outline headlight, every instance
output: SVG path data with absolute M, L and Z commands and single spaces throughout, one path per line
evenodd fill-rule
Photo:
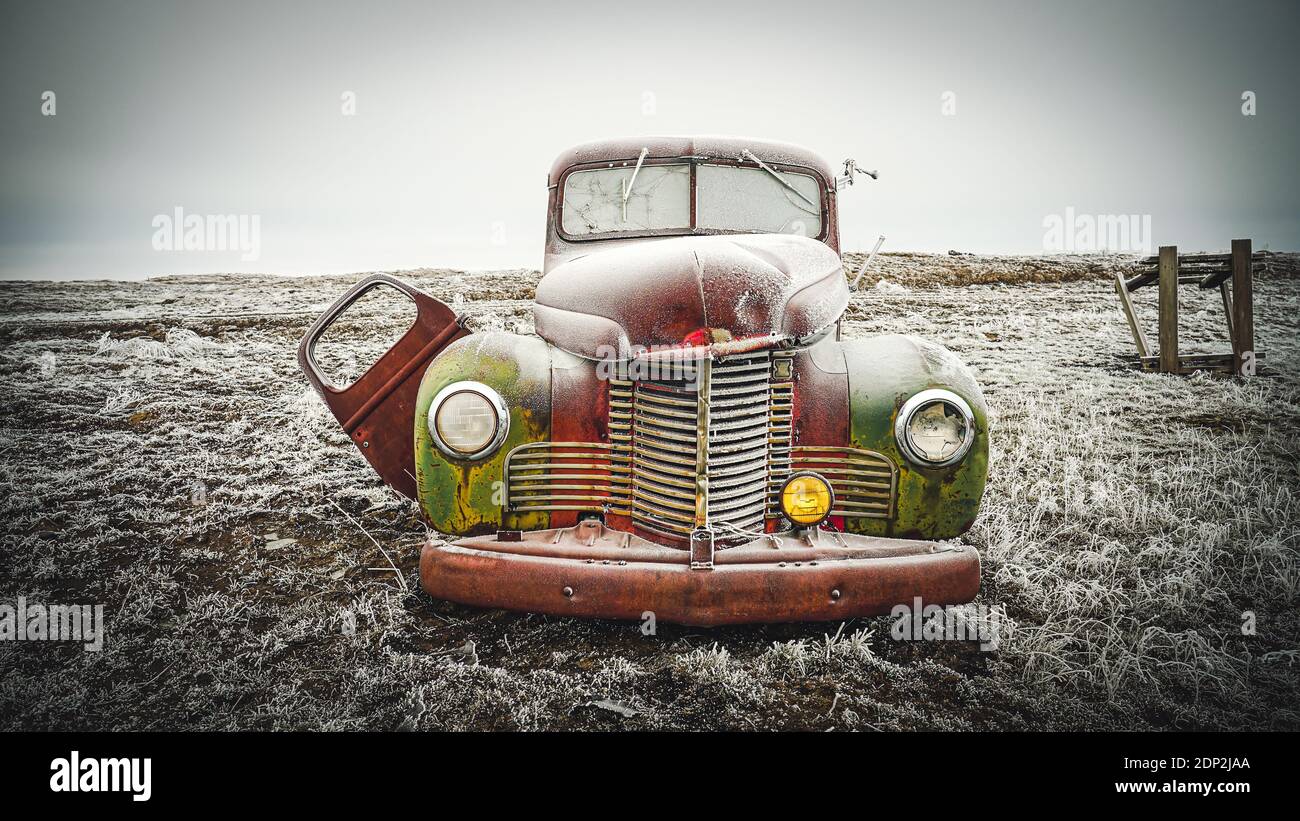
M 435 444 L 442 453 L 457 460 L 475 460 L 490 455 L 504 442 L 509 429 L 509 415 L 507 407 L 498 393 L 491 388 L 478 382 L 462 381 L 446 386 L 434 397 L 428 417 L 428 428 Z
M 789 477 L 783 485 L 780 492 L 780 503 L 783 514 L 795 525 L 803 527 L 810 527 L 821 523 L 830 513 L 834 500 L 833 491 L 826 479 L 814 472 L 799 472 Z
M 973 414 L 967 402 L 951 391 L 940 389 L 930 389 L 915 394 L 903 405 L 898 414 L 895 429 L 896 440 L 901 451 L 910 460 L 924 467 L 941 467 L 955 464 L 967 454 L 975 438 L 975 424 Z

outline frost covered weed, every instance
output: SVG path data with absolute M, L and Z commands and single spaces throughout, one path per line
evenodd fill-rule
M 709 684 L 717 684 L 729 690 L 738 690 L 748 683 L 748 677 L 738 665 L 734 665 L 728 648 L 715 643 L 711 646 L 698 648 L 677 658 L 676 665 L 680 672 Z
M 413 505 L 383 487 L 296 369 L 295 344 L 313 317 L 350 284 L 350 278 L 184 277 L 133 283 L 0 283 L 0 382 L 8 412 L 0 424 L 0 599 L 103 602 L 108 626 L 103 654 L 0 641 L 0 727 L 8 729 L 701 729 L 1011 729 L 1300 727 L 1300 558 L 1300 389 L 1297 356 L 1300 280 L 1262 277 L 1256 297 L 1262 374 L 1254 380 L 1146 375 L 1125 367 L 1133 348 L 1105 275 L 1117 262 L 1107 257 L 1044 260 L 883 254 L 866 287 L 852 297 L 844 334 L 911 332 L 950 346 L 978 371 L 994 421 L 991 473 L 982 514 L 967 538 L 984 560 L 981 603 L 997 614 L 998 649 L 983 653 L 975 642 L 894 642 L 887 617 L 830 625 L 773 625 L 701 631 L 661 624 L 656 636 L 643 636 L 635 625 L 477 610 L 429 600 L 413 583 L 425 530 Z M 466 312 L 470 327 L 529 331 L 534 272 L 415 271 L 401 275 Z M 348 326 L 352 341 L 338 361 L 361 370 L 403 329 L 398 318 L 371 308 Z M 1222 349 L 1216 305 L 1189 296 L 1184 331 L 1189 344 Z M 989 609 L 963 608 L 964 618 L 988 618 Z M 1154 329 L 1153 304 L 1138 307 Z

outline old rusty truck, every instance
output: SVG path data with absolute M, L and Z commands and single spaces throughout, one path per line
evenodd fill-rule
M 423 546 L 419 574 L 428 595 L 469 605 L 556 614 L 703 625 L 828 620 L 887 613 L 899 603 L 956 604 L 971 601 L 979 591 L 980 563 L 975 548 L 956 540 L 975 520 L 986 481 L 989 435 L 985 401 L 971 372 L 947 349 L 903 333 L 845 339 L 841 327 L 851 294 L 840 255 L 837 197 L 856 169 L 850 160 L 840 176 L 818 155 L 796 146 L 752 139 L 657 137 L 595 141 L 564 152 L 549 171 L 544 266 L 534 299 L 535 334 L 469 331 L 449 306 L 389 275 L 375 274 L 359 282 L 313 324 L 298 347 L 299 364 L 362 454 L 390 487 L 418 502 L 426 521 L 442 535 Z M 418 317 L 406 333 L 351 386 L 332 385 L 315 362 L 320 335 L 361 295 L 378 286 L 395 288 L 414 301 Z

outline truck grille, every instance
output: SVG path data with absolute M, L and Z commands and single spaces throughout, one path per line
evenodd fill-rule
M 764 518 L 779 518 L 778 490 L 793 471 L 814 470 L 826 476 L 835 491 L 835 516 L 887 518 L 893 516 L 897 479 L 897 467 L 883 454 L 852 448 L 793 446 L 793 383 L 789 380 L 791 352 L 757 352 L 703 365 L 696 379 L 611 380 L 609 390 L 608 443 L 540 442 L 517 446 L 505 460 L 506 509 L 519 512 L 549 510 L 602 511 L 629 516 L 639 528 L 685 540 L 700 523 L 712 524 L 720 541 L 743 539 L 764 529 Z
M 771 359 L 766 351 L 715 363 L 703 363 L 697 380 L 642 380 L 633 385 L 631 421 L 632 519 L 645 529 L 684 538 L 697 526 L 708 522 L 723 531 L 723 537 L 738 530 L 761 530 L 766 507 Z M 707 447 L 696 448 L 702 436 Z

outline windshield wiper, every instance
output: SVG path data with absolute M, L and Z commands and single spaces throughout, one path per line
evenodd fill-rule
M 820 207 L 801 192 L 776 171 L 767 165 L 753 154 L 748 148 L 742 150 L 742 157 L 751 160 L 775 179 L 783 186 L 805 201 L 810 206 L 816 210 Z
M 630 178 L 625 184 L 623 189 L 621 206 L 622 210 L 622 221 L 627 222 L 626 209 L 627 202 L 640 169 L 644 161 L 648 155 L 648 148 L 643 147 L 638 158 L 634 171 Z

